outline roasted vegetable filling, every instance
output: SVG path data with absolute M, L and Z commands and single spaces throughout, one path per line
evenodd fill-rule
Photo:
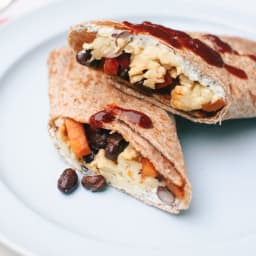
M 175 185 L 169 180 L 163 177 L 155 168 L 150 159 L 144 157 L 129 143 L 123 138 L 121 134 L 102 128 L 94 128 L 87 124 L 83 124 L 69 118 L 65 118 L 62 123 L 58 122 L 58 134 L 73 153 L 75 158 L 80 162 L 88 169 L 98 174 L 102 175 L 111 182 L 112 177 L 118 177 L 119 184 L 123 178 L 126 182 L 125 186 L 136 183 L 139 186 L 143 186 L 151 191 L 155 191 L 157 198 L 166 203 L 169 199 L 173 202 L 175 198 L 182 199 L 184 195 L 183 187 L 179 187 Z
M 170 51 L 167 47 L 153 44 L 151 45 L 146 41 L 138 37 L 128 35 L 124 33 L 108 35 L 100 34 L 90 43 L 83 43 L 83 49 L 77 55 L 77 60 L 80 64 L 102 69 L 106 74 L 119 77 L 129 82 L 136 89 L 146 93 L 157 93 L 169 96 L 170 104 L 173 108 L 187 112 L 201 110 L 205 112 L 216 112 L 225 106 L 224 90 L 220 87 L 216 88 L 210 88 L 209 86 L 203 85 L 197 81 L 193 81 L 187 77 L 178 62 L 174 53 Z

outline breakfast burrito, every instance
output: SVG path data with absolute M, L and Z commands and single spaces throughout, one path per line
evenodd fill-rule
M 256 113 L 256 43 L 245 39 L 220 36 L 198 33 L 187 33 L 148 22 L 144 22 L 140 24 L 134 24 L 127 22 L 103 21 L 93 21 L 72 27 L 68 38 L 69 44 L 76 53 L 77 62 L 83 65 L 100 70 L 116 81 L 112 84 L 126 93 L 140 98 L 166 110 L 197 122 L 210 123 L 215 123 L 225 119 L 255 117 Z
M 177 136 L 174 118 L 161 109 L 148 103 L 143 102 L 132 96 L 125 94 L 108 83 L 108 79 L 100 72 L 88 68 L 77 63 L 74 52 L 69 48 L 62 48 L 53 51 L 48 58 L 49 74 L 49 89 L 50 111 L 49 132 L 59 152 L 70 165 L 86 174 L 102 175 L 108 183 L 117 188 L 146 203 L 171 213 L 176 213 L 189 207 L 191 196 L 191 188 L 185 170 L 182 151 Z

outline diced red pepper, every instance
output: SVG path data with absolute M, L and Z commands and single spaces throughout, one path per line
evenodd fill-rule
M 108 74 L 109 75 L 117 75 L 118 73 L 119 63 L 117 59 L 115 58 L 106 58 L 104 62 L 104 73 Z

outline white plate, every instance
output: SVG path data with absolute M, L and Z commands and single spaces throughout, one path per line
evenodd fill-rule
M 17 251 L 29 255 L 101 255 L 105 254 L 120 255 L 144 254 L 153 255 L 163 253 L 199 255 L 206 253 L 210 255 L 230 254 L 235 255 L 248 254 L 256 249 L 256 210 L 255 201 L 256 187 L 255 156 L 256 120 L 225 121 L 221 127 L 217 126 L 196 125 L 181 119 L 178 120 L 178 127 L 188 171 L 193 187 L 193 198 L 190 210 L 178 216 L 173 216 L 145 205 L 113 189 L 109 188 L 105 193 L 95 194 L 87 192 L 80 187 L 75 193 L 69 196 L 62 195 L 56 188 L 56 181 L 61 172 L 66 166 L 59 157 L 47 133 L 48 106 L 47 91 L 47 73 L 46 58 L 51 49 L 64 45 L 67 29 L 70 25 L 86 20 L 105 18 L 127 19 L 136 21 L 149 20 L 188 30 L 203 30 L 218 33 L 234 34 L 255 38 L 251 32 L 253 27 L 248 16 L 237 22 L 237 14 L 200 5 L 193 5 L 185 10 L 186 2 L 173 3 L 165 1 L 129 2 L 110 0 L 102 2 L 95 0 L 88 3 L 84 1 L 63 1 L 23 17 L 0 29 L 0 115 L 1 119 L 0 132 L 1 145 L 0 150 L 0 240 Z

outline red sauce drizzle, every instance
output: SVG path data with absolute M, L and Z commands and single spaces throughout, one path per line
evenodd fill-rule
M 97 128 L 102 127 L 103 123 L 107 123 L 112 122 L 115 118 L 116 115 L 121 114 L 125 115 L 130 122 L 134 124 L 138 125 L 143 128 L 148 129 L 153 127 L 153 124 L 149 116 L 146 115 L 141 112 L 135 110 L 127 109 L 122 108 L 115 105 L 109 105 L 105 110 L 98 112 L 90 117 L 90 121 L 89 122 L 92 127 Z
M 237 54 L 237 52 L 227 43 L 223 41 L 218 37 L 214 35 L 210 34 L 206 34 L 208 35 L 203 36 L 212 42 L 216 51 L 223 53 L 230 53 L 235 54 L 233 53 Z
M 101 128 L 103 123 L 107 123 L 111 122 L 115 119 L 114 115 L 111 112 L 104 110 L 96 113 L 91 116 L 89 121 L 90 125 L 94 128 Z
M 234 54 L 240 56 L 244 56 L 249 58 L 255 61 L 256 61 L 256 55 L 248 54 L 240 54 L 235 50 L 227 43 L 223 41 L 218 37 L 214 35 L 209 34 L 204 36 L 213 43 L 215 50 L 216 50 L 222 53 L 229 53 Z
M 216 50 L 219 52 L 224 53 L 229 53 L 234 54 L 240 56 L 244 56 L 249 58 L 253 60 L 254 61 L 256 61 L 256 55 L 248 54 L 240 54 L 235 50 L 227 43 L 223 41 L 218 37 L 214 35 L 210 34 L 208 34 L 204 36 L 212 42 L 215 49 Z
M 248 77 L 246 73 L 242 70 L 233 66 L 225 64 L 225 69 L 229 72 L 236 76 L 241 78 L 242 79 L 247 79 Z
M 186 33 L 149 22 L 144 22 L 140 24 L 133 24 L 124 20 L 123 24 L 129 28 L 132 33 L 140 33 L 138 32 L 146 33 L 159 38 L 176 48 L 180 49 L 185 48 L 192 51 L 203 59 L 209 64 L 218 67 L 223 67 L 229 72 L 238 77 L 242 79 L 247 79 L 246 73 L 242 70 L 232 66 L 225 64 L 219 52 L 226 52 L 238 54 L 237 52 L 232 49 L 229 45 L 217 37 L 213 35 L 206 35 L 208 39 L 212 41 L 214 44 L 216 51 L 200 40 L 192 37 Z
M 152 122 L 149 116 L 146 115 L 141 112 L 135 110 L 127 109 L 122 108 L 115 105 L 110 105 L 109 108 L 110 112 L 116 115 L 119 114 L 124 114 L 130 122 L 138 125 L 143 128 L 149 129 L 147 128 L 152 128 L 153 126 Z
M 256 61 L 256 55 L 253 55 L 249 54 L 247 55 L 243 55 L 246 56 L 255 61 Z

